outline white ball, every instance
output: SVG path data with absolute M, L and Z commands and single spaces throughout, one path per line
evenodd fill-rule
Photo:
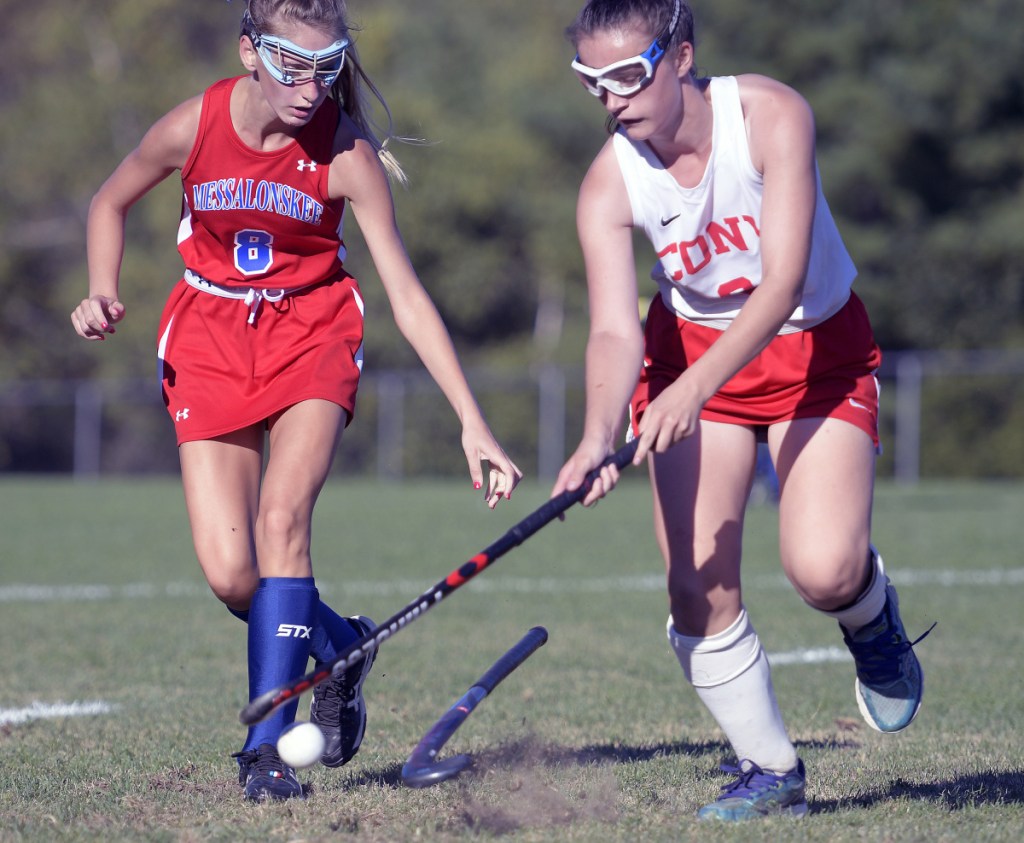
M 321 760 L 325 747 L 325 738 L 319 726 L 310 722 L 295 722 L 286 728 L 279 737 L 277 744 L 278 753 L 283 761 L 290 766 L 297 769 L 309 767 Z

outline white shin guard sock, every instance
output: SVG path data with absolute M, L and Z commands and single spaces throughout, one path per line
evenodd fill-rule
M 872 576 L 867 588 L 850 606 L 834 611 L 826 611 L 822 613 L 834 619 L 850 633 L 854 633 L 868 624 L 882 612 L 887 596 L 886 589 L 888 581 L 884 571 L 884 564 L 876 549 L 872 545 L 871 552 Z
M 726 735 L 739 761 L 748 759 L 763 769 L 779 773 L 790 771 L 797 765 L 797 753 L 787 734 L 775 696 L 768 662 L 756 633 L 744 609 L 729 629 L 709 637 L 687 637 L 676 631 L 670 615 L 667 626 L 668 637 L 686 677 Z

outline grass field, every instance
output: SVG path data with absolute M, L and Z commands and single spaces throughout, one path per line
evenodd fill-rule
M 900 589 L 905 621 L 912 636 L 939 622 L 918 650 L 927 675 L 925 703 L 918 721 L 903 735 L 883 736 L 862 725 L 854 700 L 852 662 L 830 649 L 843 646 L 835 625 L 803 605 L 779 575 L 773 508 L 752 507 L 746 534 L 746 603 L 771 658 L 782 711 L 809 771 L 810 816 L 731 828 L 697 826 L 693 812 L 718 793 L 718 763 L 729 760 L 720 734 L 685 682 L 664 636 L 666 606 L 658 557 L 649 530 L 649 492 L 634 476 L 592 511 L 573 510 L 565 523 L 553 523 L 383 647 L 366 687 L 370 723 L 361 753 L 342 770 L 304 773 L 314 792 L 305 803 L 250 805 L 241 800 L 231 755 L 245 737 L 236 715 L 245 700 L 245 630 L 208 592 L 194 560 L 177 479 L 121 480 L 81 486 L 63 480 L 0 478 L 0 841 L 309 841 L 332 840 L 685 841 L 694 840 L 937 841 L 1024 840 L 1024 704 L 1020 615 L 1024 586 L 1024 483 L 926 485 L 910 490 L 883 485 L 877 495 L 875 538 Z M 546 487 L 526 484 L 497 512 L 488 512 L 465 484 L 420 482 L 393 486 L 357 481 L 327 487 L 318 510 L 314 549 L 321 594 L 337 610 L 384 619 L 546 499 Z M 417 791 L 401 786 L 400 767 L 424 730 L 503 652 L 534 624 L 547 627 L 551 639 L 483 703 L 441 754 L 470 753 L 475 767 L 452 782 Z M 799 661 L 816 650 L 823 660 Z

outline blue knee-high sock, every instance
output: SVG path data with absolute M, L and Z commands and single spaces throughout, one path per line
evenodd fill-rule
M 326 604 L 319 600 L 317 607 L 317 617 L 311 637 L 311 654 L 318 666 L 332 659 L 347 646 L 357 639 L 357 632 L 347 620 L 336 613 Z M 248 624 L 249 610 L 238 610 L 227 607 L 230 613 Z M 314 585 L 314 578 L 302 578 L 295 581 Z
M 276 578 L 261 578 L 248 611 L 248 660 L 250 700 L 279 685 L 306 673 L 319 598 L 311 578 Z M 297 699 L 279 709 L 266 719 L 251 726 L 243 750 L 253 749 L 264 743 L 275 744 L 282 730 L 294 720 L 298 703 Z
M 317 612 L 317 622 L 314 628 L 311 653 L 318 666 L 332 659 L 347 646 L 356 640 L 360 636 L 348 620 L 340 616 L 324 603 L 320 601 Z

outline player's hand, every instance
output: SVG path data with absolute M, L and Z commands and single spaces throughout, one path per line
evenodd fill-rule
M 463 444 L 475 490 L 484 489 L 484 497 L 489 508 L 493 510 L 502 498 L 510 499 L 512 492 L 522 479 L 523 473 L 518 467 L 506 454 L 485 425 L 467 425 L 463 432 Z M 483 463 L 486 463 L 488 468 L 485 487 Z
M 550 496 L 555 497 L 565 491 L 576 491 L 584 483 L 589 472 L 601 465 L 612 452 L 607 446 L 597 442 L 583 441 L 562 468 L 559 473 Z M 620 478 L 620 469 L 613 464 L 601 466 L 599 475 L 595 478 L 589 490 L 581 502 L 586 507 L 594 505 L 617 485 Z M 564 513 L 558 517 L 564 521 Z
M 82 337 L 88 340 L 104 340 L 106 334 L 115 334 L 114 325 L 123 319 L 126 311 L 124 305 L 115 298 L 101 295 L 96 295 L 85 298 L 71 314 L 71 321 L 77 333 Z
M 639 465 L 650 452 L 663 453 L 683 439 L 694 434 L 698 428 L 700 415 L 704 402 L 695 394 L 686 380 L 682 377 L 666 389 L 645 408 L 639 422 L 637 437 L 639 442 L 633 465 Z

